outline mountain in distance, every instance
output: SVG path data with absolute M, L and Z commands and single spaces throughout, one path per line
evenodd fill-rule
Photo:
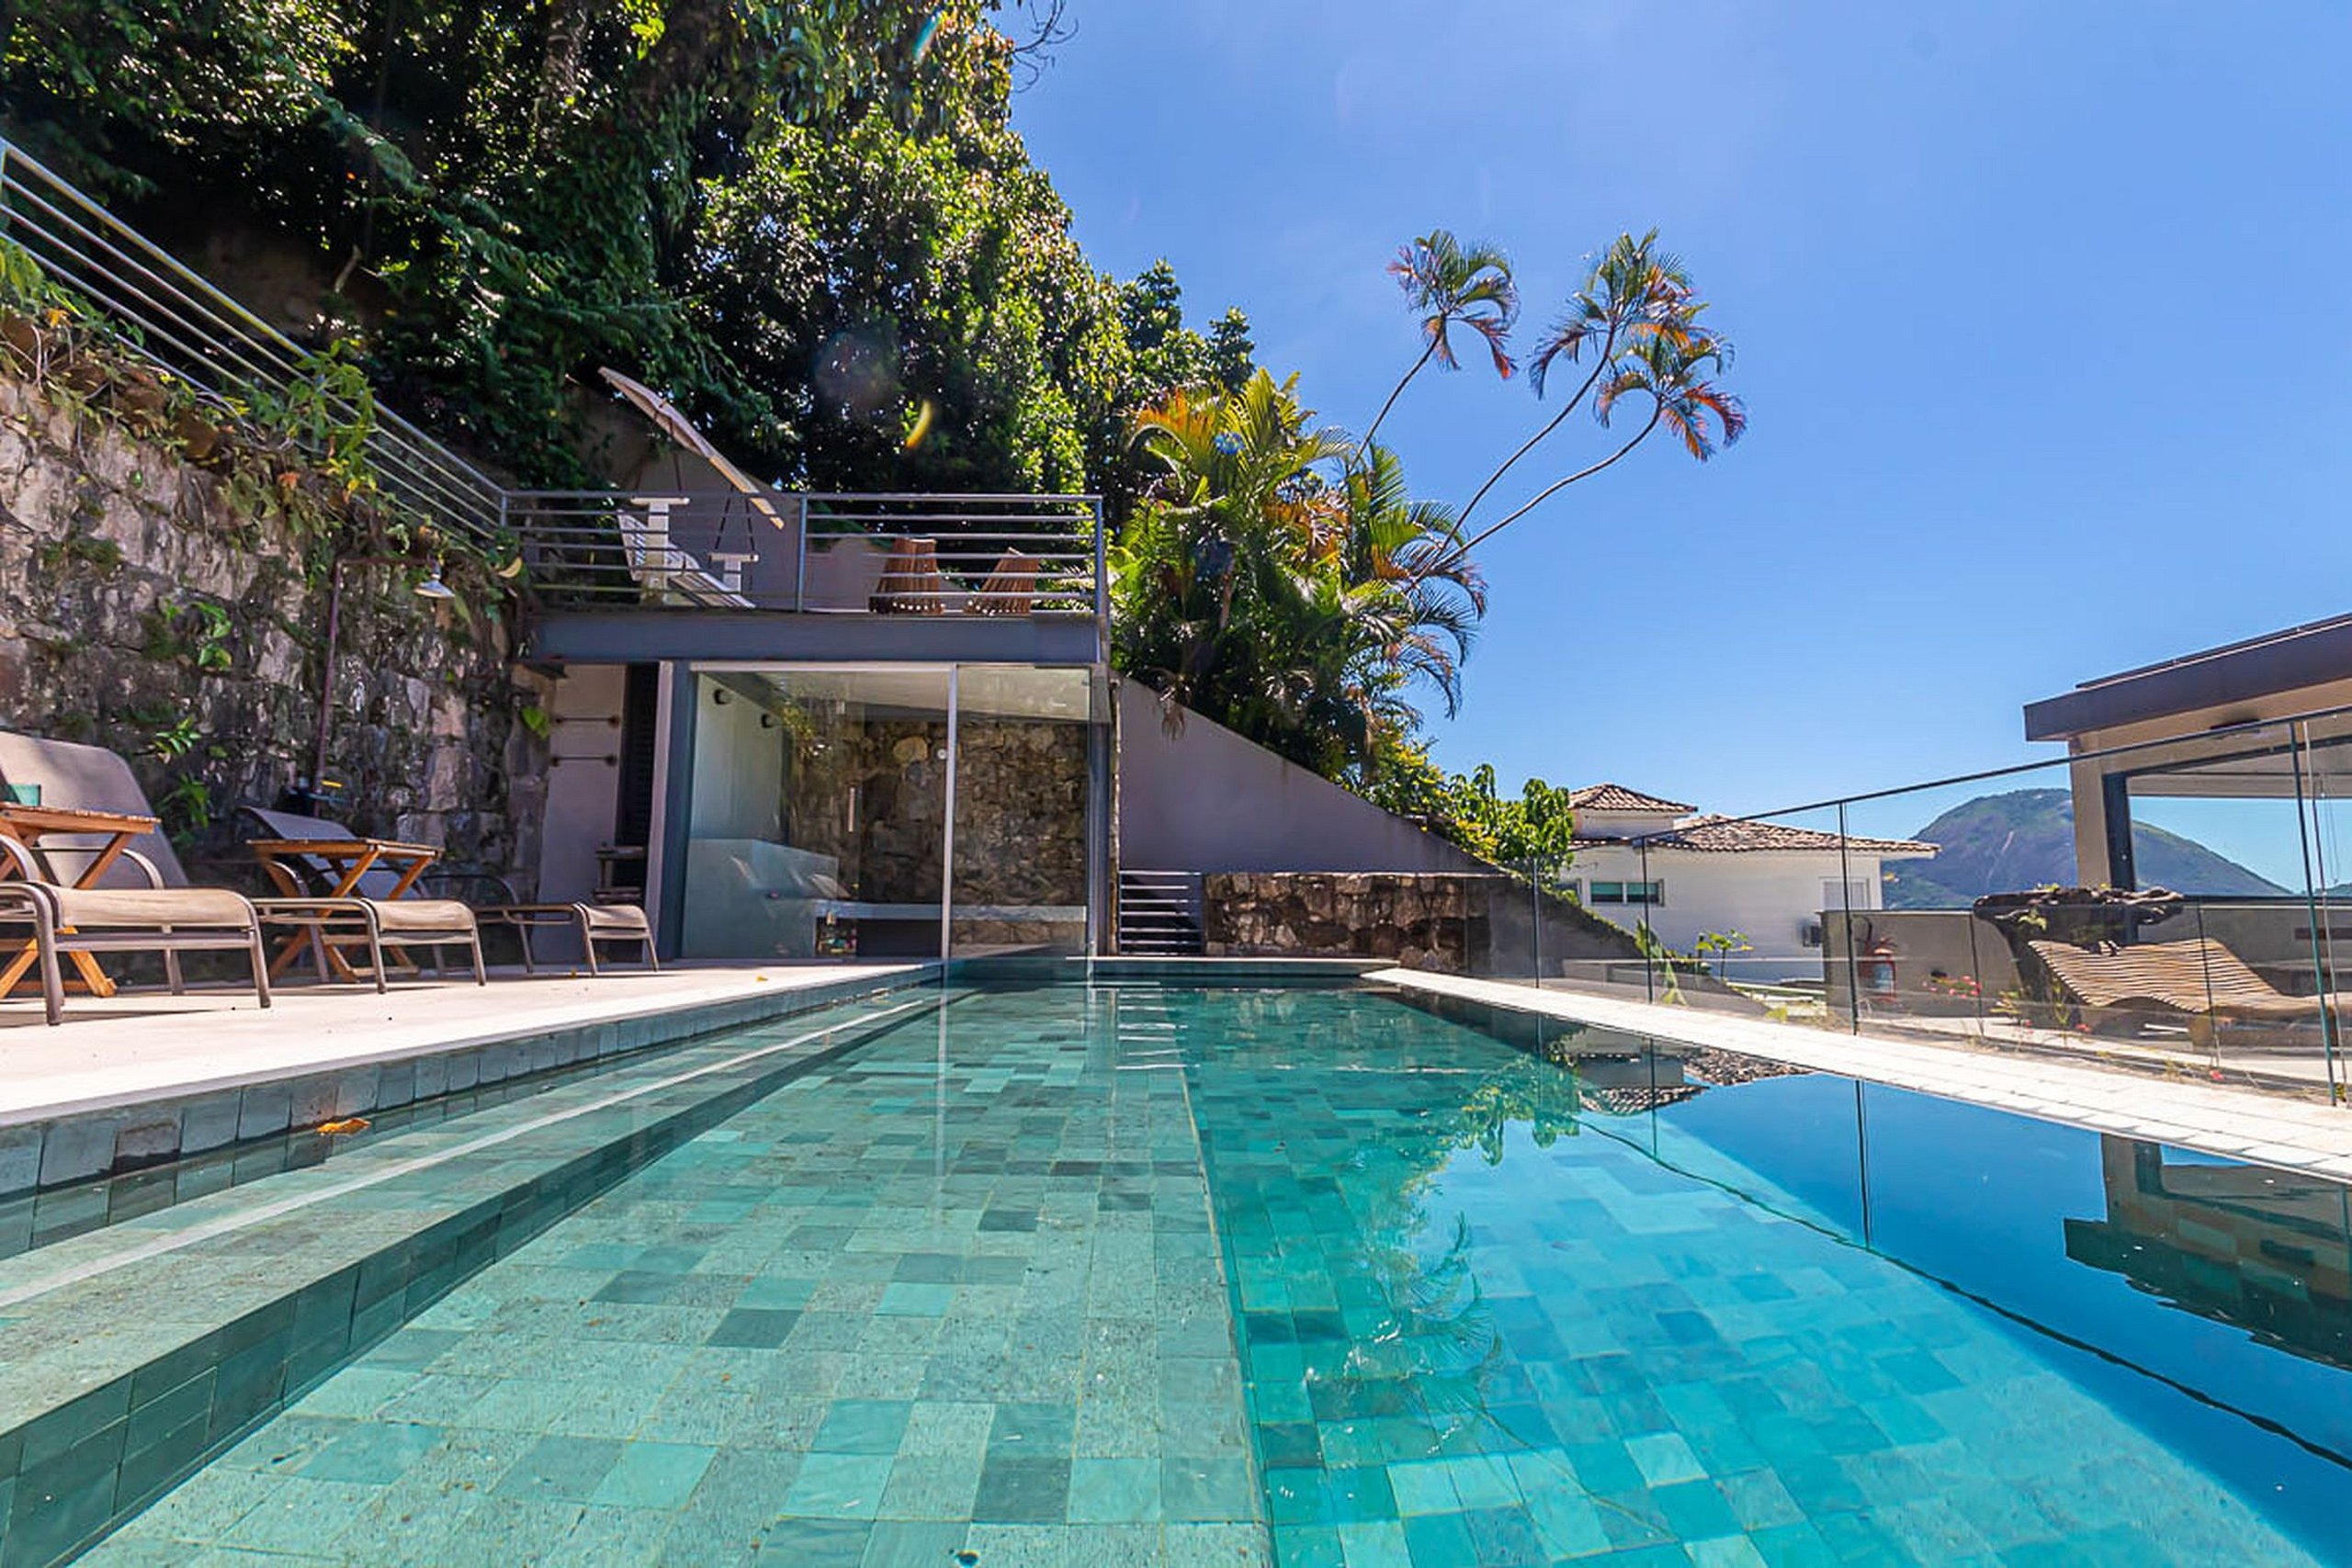
M 1945 812 L 1911 837 L 1941 846 L 1937 857 L 1885 861 L 1884 903 L 1888 908 L 1960 908 L 1986 893 L 2020 891 L 2049 885 L 2072 885 L 2077 882 L 2071 796 L 2066 790 L 2044 788 L 1979 796 Z M 2278 897 L 2287 890 L 2188 837 L 2152 825 L 2135 822 L 2132 832 L 2136 877 L 2143 887 L 2161 887 L 2209 897 Z

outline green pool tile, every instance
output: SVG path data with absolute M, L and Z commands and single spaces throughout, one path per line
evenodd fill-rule
M 974 1520 L 1001 1523 L 1057 1523 L 1067 1518 L 1070 1497 L 1072 1461 L 1067 1459 L 1035 1457 L 1001 1457 L 993 1447 L 981 1471 L 973 1513 Z
M 726 1313 L 704 1343 L 718 1348 L 772 1349 L 781 1347 L 801 1317 L 797 1310 L 740 1306 Z
M 1158 1521 L 1162 1516 L 1160 1498 L 1160 1467 L 1156 1458 L 1077 1459 L 1070 1464 L 1068 1517 L 1076 1523 L 1135 1523 Z
M 908 1400 L 845 1399 L 831 1404 L 815 1435 L 813 1448 L 822 1453 L 888 1455 L 899 1450 L 914 1406 Z
M 877 1516 L 893 1462 L 893 1455 L 810 1453 L 804 1458 L 782 1511 L 797 1517 L 827 1519 L 872 1519 Z
M 684 1505 L 707 1472 L 717 1450 L 708 1445 L 639 1441 L 625 1444 L 616 1459 L 596 1484 L 589 1499 L 592 1504 L 620 1508 L 674 1510 Z
M 497 1482 L 494 1490 L 499 1495 L 536 1503 L 560 1502 L 582 1505 L 591 1500 L 625 1446 L 617 1440 L 552 1435 L 537 1440 Z
M 1165 1517 L 1171 1521 L 1232 1521 L 1258 1517 L 1258 1502 L 1246 1462 L 1239 1459 L 1174 1457 L 1162 1460 L 1161 1495 Z
M 1627 1438 L 1623 1446 L 1645 1484 L 1654 1488 L 1702 1478 L 1708 1472 L 1679 1432 L 1664 1432 Z
M 309 1479 L 384 1485 L 394 1482 L 443 1438 L 442 1427 L 416 1423 L 354 1424 L 300 1465 L 299 1474 Z

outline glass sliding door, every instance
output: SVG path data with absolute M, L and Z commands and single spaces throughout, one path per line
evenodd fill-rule
M 939 953 L 946 862 L 949 672 L 938 668 L 785 668 L 701 672 L 697 677 L 680 952 L 687 958 L 784 958 L 933 956 Z
M 1104 683 L 1089 669 L 1023 666 L 810 666 L 704 668 L 695 671 L 679 950 L 684 958 L 755 960 L 1085 953 L 1092 938 L 1090 912 L 1103 871 L 1109 748 Z

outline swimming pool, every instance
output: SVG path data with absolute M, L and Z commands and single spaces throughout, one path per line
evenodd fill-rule
M 1057 1562 L 1338 1563 L 2346 1561 L 2352 1415 L 2345 1192 L 2335 1187 L 1832 1077 L 1757 1075 L 1757 1066 L 1524 1019 L 1442 1015 L 1365 989 L 1136 987 L 957 990 L 775 1088 L 487 1266 L 97 1545 L 90 1562 L 189 1562 L 202 1552 L 391 1562 Z

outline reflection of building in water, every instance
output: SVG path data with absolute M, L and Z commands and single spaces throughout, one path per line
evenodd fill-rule
M 2346 1188 L 2311 1177 L 2251 1166 L 2166 1161 L 2162 1146 L 2107 1134 L 2101 1140 L 2107 1213 L 2105 1220 L 2066 1220 L 2066 1251 L 2074 1260 L 2121 1275 L 2136 1287 L 2192 1313 L 2241 1326 L 2263 1342 L 2341 1367 L 2352 1368 L 2352 1214 Z
M 1608 1115 L 1635 1115 L 1696 1097 L 1704 1086 L 1687 1079 L 1684 1062 L 1672 1044 L 1606 1032 L 1570 1028 L 1547 1040 L 1543 1049 L 1546 1059 L 1575 1071 L 1578 1100 L 1587 1109 Z

